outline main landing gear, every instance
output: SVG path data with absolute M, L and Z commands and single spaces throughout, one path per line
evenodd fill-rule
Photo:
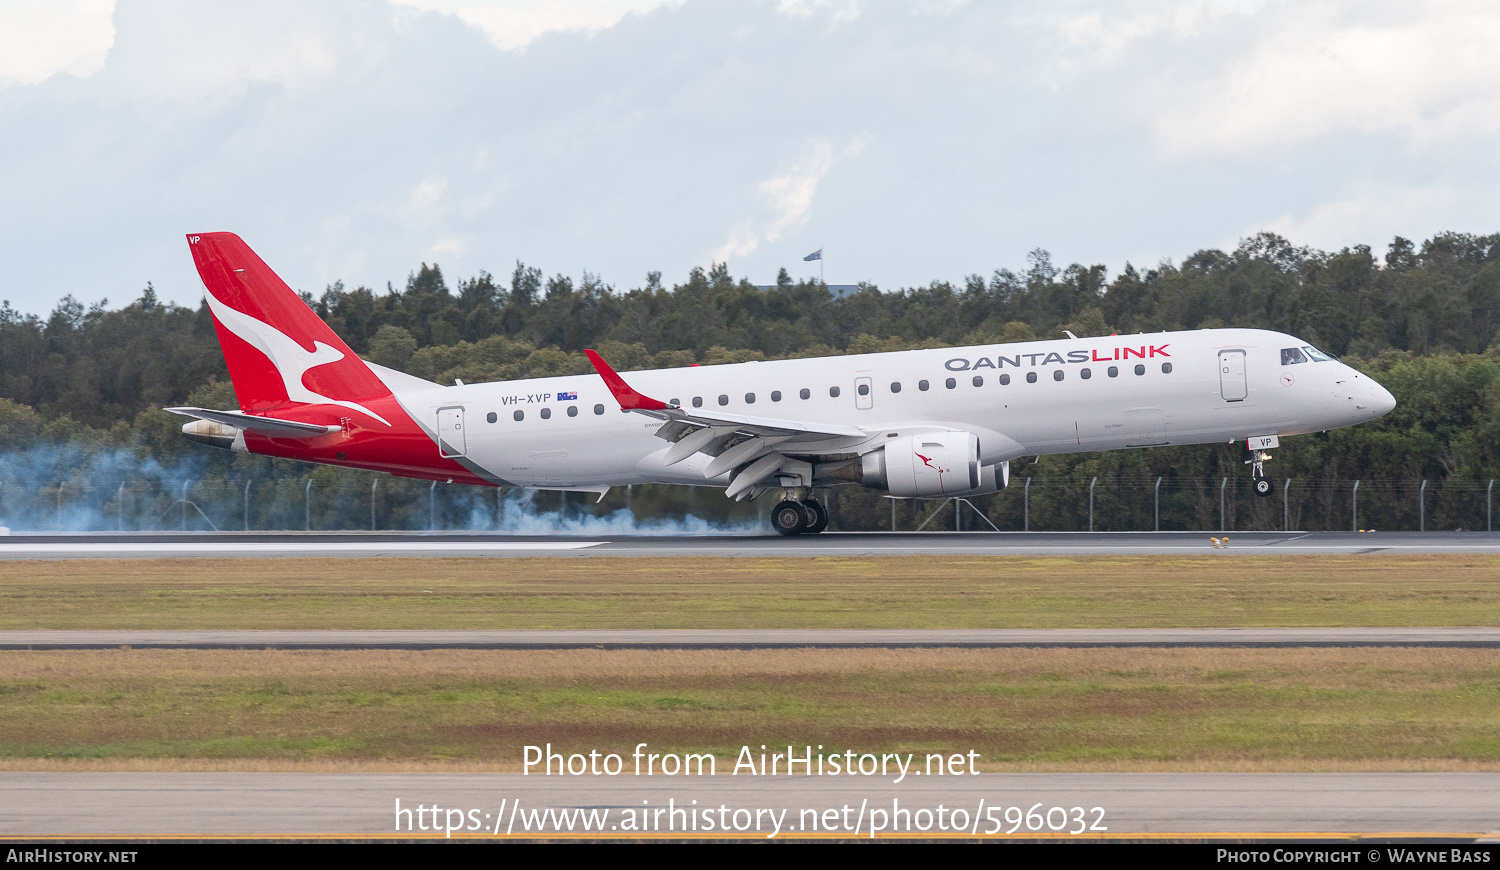
M 1259 436 L 1248 440 L 1247 445 L 1250 449 L 1251 458 L 1244 462 L 1251 465 L 1252 485 L 1255 494 L 1260 497 L 1269 497 L 1273 494 L 1274 488 L 1272 482 L 1264 473 L 1264 462 L 1271 460 L 1272 456 L 1268 449 L 1278 446 L 1278 440 L 1276 436 Z
M 825 507 L 815 499 L 810 497 L 800 501 L 789 498 L 782 501 L 773 508 L 771 515 L 771 524 L 778 533 L 784 536 L 803 534 L 818 534 L 828 527 L 828 515 Z

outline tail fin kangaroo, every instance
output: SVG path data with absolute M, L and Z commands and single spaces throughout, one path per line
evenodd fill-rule
M 241 409 L 247 412 L 281 411 L 289 406 L 332 405 L 355 411 L 389 427 L 391 423 L 362 404 L 392 395 L 388 387 L 236 234 L 223 232 L 187 235 L 194 262 L 205 287 L 205 295 Z

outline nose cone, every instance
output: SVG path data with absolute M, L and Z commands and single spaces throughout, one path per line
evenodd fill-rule
M 1372 379 L 1367 379 L 1369 395 L 1367 399 L 1367 409 L 1370 414 L 1370 419 L 1374 419 L 1384 415 L 1394 409 L 1397 402 L 1391 393 Z

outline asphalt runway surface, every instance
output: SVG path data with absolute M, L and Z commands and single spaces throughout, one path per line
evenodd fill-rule
M 1500 533 L 1476 532 L 1014 532 L 834 533 L 786 538 L 771 533 L 760 535 L 716 535 L 573 537 L 472 533 L 310 532 L 187 533 L 154 533 L 11 534 L 0 537 L 0 559 L 315 557 L 441 557 L 628 556 L 808 557 L 905 555 L 1028 556 L 1130 555 L 1278 555 L 1301 554 L 1348 555 L 1447 553 L 1500 554 Z
M 425 650 L 452 649 L 780 649 L 813 648 L 995 648 L 1182 647 L 1283 648 L 1384 646 L 1438 648 L 1500 648 L 1500 627 L 1405 628 L 1323 627 L 1316 628 L 1116 629 L 750 629 L 603 630 L 0 630 L 0 650 L 133 649 L 319 649 L 331 650 L 392 649 Z
M 933 774 L 917 753 L 900 783 L 895 762 L 884 775 L 785 775 L 731 774 L 732 762 L 720 761 L 713 775 L 636 775 L 631 747 L 598 747 L 599 754 L 617 753 L 622 774 L 573 776 L 508 773 L 458 774 L 404 774 L 0 772 L 0 836 L 199 834 L 244 835 L 346 834 L 388 836 L 431 825 L 462 827 L 467 835 L 487 838 L 568 829 L 550 809 L 592 809 L 594 832 L 608 836 L 632 818 L 645 820 L 651 833 L 706 827 L 705 818 L 735 834 L 791 836 L 811 832 L 867 836 L 875 823 L 937 832 L 938 806 L 942 805 L 950 833 L 1006 832 L 1019 817 L 1018 835 L 1040 833 L 1059 838 L 1181 834 L 1231 837 L 1341 835 L 1483 838 L 1500 828 L 1500 773 L 1119 773 Z M 1026 829 L 1025 814 L 1035 809 L 1039 831 Z M 579 817 L 571 813 L 574 834 L 582 833 Z

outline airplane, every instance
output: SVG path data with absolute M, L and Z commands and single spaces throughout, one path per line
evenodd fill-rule
M 811 494 L 816 486 L 859 485 L 899 498 L 966 497 L 996 492 L 1008 484 L 1010 461 L 1027 456 L 1245 440 L 1256 494 L 1273 493 L 1263 465 L 1282 438 L 1369 422 L 1392 410 L 1396 401 L 1382 385 L 1294 336 L 1269 330 L 1230 328 L 1065 339 L 617 373 L 595 350 L 585 351 L 595 373 L 488 383 L 442 385 L 361 359 L 236 234 L 221 232 L 187 236 L 240 407 L 226 410 L 174 406 L 165 410 L 195 418 L 181 428 L 187 438 L 213 447 L 453 483 L 604 493 L 614 486 L 653 483 L 719 487 L 734 500 L 780 493 L 769 520 L 780 535 L 817 534 L 828 527 L 827 511 Z

